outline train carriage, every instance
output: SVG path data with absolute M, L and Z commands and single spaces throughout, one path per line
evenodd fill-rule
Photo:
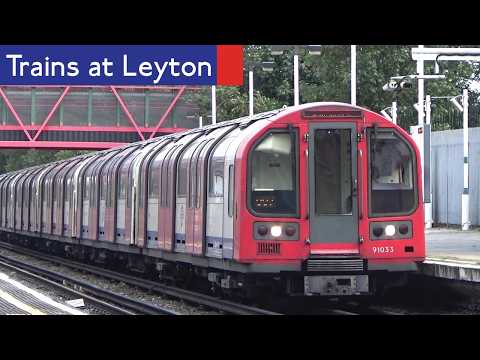
M 269 288 L 292 294 L 323 295 L 351 295 L 372 293 L 379 283 L 416 269 L 416 264 L 425 258 L 423 210 L 419 153 L 410 135 L 378 114 L 363 108 L 341 103 L 313 103 L 273 111 L 154 139 L 0 176 L 0 225 L 2 230 L 18 236 L 54 240 L 56 244 L 69 243 L 67 250 L 73 254 L 88 252 L 93 260 L 111 256 L 126 261 L 123 266 L 157 272 L 162 277 L 195 276 L 213 287 L 237 291 Z

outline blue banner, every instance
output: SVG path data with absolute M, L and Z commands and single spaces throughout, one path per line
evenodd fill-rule
M 217 85 L 217 72 L 218 68 L 217 45 L 34 45 L 0 45 L 0 85 L 137 85 L 141 86 L 154 85 Z

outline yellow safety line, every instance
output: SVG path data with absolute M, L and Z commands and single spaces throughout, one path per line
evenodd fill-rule
M 18 308 L 27 312 L 32 315 L 44 315 L 46 314 L 42 312 L 20 301 L 8 293 L 1 290 L 0 291 L 0 298 L 1 298 Z

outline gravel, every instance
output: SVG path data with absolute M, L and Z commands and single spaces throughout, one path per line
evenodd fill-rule
M 17 253 L 4 249 L 0 249 L 0 254 L 20 260 L 25 261 L 33 265 L 42 267 L 48 270 L 63 274 L 92 284 L 98 287 L 138 300 L 144 301 L 176 312 L 182 315 L 218 315 L 221 313 L 210 310 L 197 305 L 192 305 L 179 300 L 168 298 L 162 295 L 144 290 L 126 283 L 108 279 L 92 274 L 77 270 L 33 257 Z M 31 287 L 61 303 L 69 300 L 73 300 L 72 296 L 68 295 L 53 287 L 22 275 L 22 276 L 11 270 L 2 269 L 6 274 L 30 287 Z M 106 315 L 107 313 L 103 310 L 85 303 L 86 307 L 78 309 L 92 315 Z

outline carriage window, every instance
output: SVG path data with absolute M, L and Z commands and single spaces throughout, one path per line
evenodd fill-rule
M 224 173 L 224 159 L 216 159 L 211 162 L 210 168 L 209 191 L 209 196 L 214 197 L 223 197 Z
M 127 177 L 125 173 L 123 172 L 122 171 L 120 178 L 119 195 L 118 199 L 124 199 L 126 198 L 127 184 Z
M 106 198 L 107 180 L 107 175 L 102 173 L 101 180 L 100 197 L 101 200 L 105 200 Z
M 87 176 L 85 176 L 84 185 L 83 198 L 86 199 L 84 200 L 89 199 L 90 183 L 90 178 L 87 174 Z
M 250 157 L 250 206 L 255 212 L 260 213 L 278 215 L 297 215 L 297 192 L 296 167 L 295 144 L 296 133 L 282 132 L 272 132 L 264 136 L 255 146 L 251 152 Z
M 160 182 L 160 176 L 158 176 L 158 167 L 151 166 L 148 171 L 149 171 L 148 187 L 149 197 L 149 198 L 153 198 L 157 199 L 159 198 Z
M 371 203 L 370 211 L 373 215 L 398 214 L 408 214 L 416 208 L 415 184 L 414 171 L 414 155 L 413 151 L 406 141 L 402 139 L 392 130 L 379 130 L 369 130 L 370 185 Z
M 187 170 L 188 160 L 186 159 L 181 159 L 178 167 L 177 182 L 177 195 L 180 196 L 186 196 L 187 192 Z
M 229 179 L 229 183 L 228 190 L 229 188 L 228 201 L 228 213 L 229 217 L 233 217 L 233 213 L 234 193 L 234 169 L 233 165 L 229 165 L 229 176 L 228 181 Z

